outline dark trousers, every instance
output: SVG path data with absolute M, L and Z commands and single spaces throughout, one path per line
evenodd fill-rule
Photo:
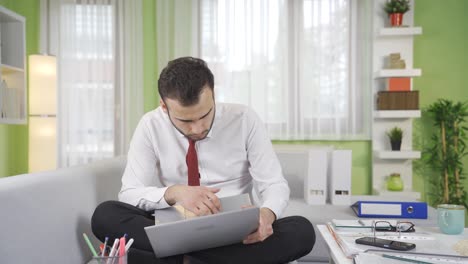
M 187 254 L 190 258 L 202 263 L 214 263 L 218 264 L 227 263 L 245 264 L 252 263 L 258 264 L 265 263 L 287 263 L 297 259 L 309 253 L 313 248 L 315 241 L 315 233 L 312 224 L 305 218 L 298 216 L 292 216 L 277 220 L 273 224 L 273 235 L 268 238 L 264 241 L 249 245 L 245 245 L 241 243 L 194 252 Z M 183 255 L 175 256 L 159 259 L 155 256 L 148 238 L 143 227 L 154 225 L 154 218 L 151 212 L 147 212 L 131 205 L 116 201 L 108 201 L 99 205 L 96 209 L 92 217 L 92 230 L 95 236 L 103 242 L 106 235 L 111 242 L 116 238 L 120 238 L 126 233 L 129 238 L 134 238 L 134 243 L 129 253 L 128 259 L 129 263 L 183 263 Z

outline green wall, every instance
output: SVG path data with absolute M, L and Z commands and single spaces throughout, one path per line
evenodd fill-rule
M 423 109 L 440 98 L 444 98 L 457 101 L 468 101 L 468 85 L 467 81 L 468 69 L 468 15 L 468 0 L 457 0 L 443 1 L 443 5 L 440 0 L 415 0 L 415 25 L 423 27 L 423 35 L 415 37 L 414 48 L 414 68 L 422 68 L 422 76 L 414 79 L 414 88 L 420 91 L 420 105 Z M 427 117 L 423 114 L 422 118 L 414 121 L 414 149 L 423 149 L 427 144 L 434 129 Z M 416 190 L 424 193 L 430 190 L 427 178 L 435 176 L 421 160 L 414 164 L 414 186 Z M 465 174 L 468 170 L 468 159 L 464 159 Z M 464 180 L 464 186 L 468 190 L 468 180 Z
M 14 175 L 28 172 L 28 125 L 10 125 L 0 124 L 0 177 Z M 25 17 L 26 19 L 26 51 L 27 55 L 31 54 L 38 53 L 39 27 L 39 1 L 35 0 L 0 0 L 0 5 L 13 11 Z

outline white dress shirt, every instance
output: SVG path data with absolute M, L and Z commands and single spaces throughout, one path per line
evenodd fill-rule
M 252 109 L 242 105 L 218 103 L 216 107 L 215 118 L 211 130 L 206 138 L 196 142 L 201 185 L 221 189 L 216 195 L 220 197 L 250 193 L 255 197 L 260 196 L 257 206 L 270 208 L 279 219 L 287 204 L 290 192 L 287 182 L 284 178 L 280 165 L 262 121 Z M 175 128 L 162 108 L 158 108 L 145 114 L 140 121 L 134 133 L 130 146 L 127 163 L 122 180 L 122 188 L 119 194 L 119 200 L 134 205 L 147 211 L 169 207 L 163 196 L 168 187 L 177 184 L 187 184 L 187 177 L 186 153 L 189 145 L 188 139 Z

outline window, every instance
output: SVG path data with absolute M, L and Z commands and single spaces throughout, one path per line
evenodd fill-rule
M 61 134 L 63 138 L 61 152 L 62 164 L 70 165 L 87 163 L 94 160 L 114 157 L 114 123 L 115 109 L 114 96 L 116 89 L 114 71 L 115 66 L 114 53 L 114 11 L 112 5 L 98 4 L 88 5 L 80 4 L 62 5 L 62 12 L 67 15 L 63 19 L 62 27 L 70 29 L 62 31 L 62 64 L 65 69 L 60 72 L 63 80 L 61 102 L 68 105 L 62 107 L 65 113 L 61 112 L 68 118 L 62 118 L 62 125 L 66 130 Z
M 207 61 L 215 76 L 215 94 L 218 101 L 247 104 L 254 108 L 265 122 L 272 139 L 292 140 L 315 139 L 368 139 L 370 135 L 370 97 L 369 82 L 366 78 L 370 64 L 366 58 L 370 58 L 366 36 L 362 31 L 369 30 L 358 21 L 359 5 L 364 5 L 366 1 L 338 0 L 304 0 L 298 1 L 276 0 L 202 0 L 197 8 L 200 34 L 198 40 L 199 56 Z
M 142 7 L 142 0 L 127 1 L 123 0 L 87 0 L 85 1 L 50 1 L 50 9 L 54 23 L 50 23 L 51 38 L 54 44 L 53 54 L 57 54 L 59 75 L 58 110 L 58 159 L 60 167 L 81 164 L 126 153 L 133 130 L 143 113 L 143 69 L 143 61 Z

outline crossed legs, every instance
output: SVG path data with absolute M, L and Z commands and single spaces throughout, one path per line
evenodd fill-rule
M 241 243 L 194 252 L 187 254 L 192 258 L 204 263 L 253 263 L 257 264 L 264 263 L 286 263 L 297 259 L 309 253 L 312 249 L 315 242 L 315 233 L 312 224 L 305 218 L 298 216 L 293 216 L 279 219 L 273 223 L 274 234 L 262 242 L 248 245 L 245 245 Z M 134 238 L 135 241 L 129 253 L 128 259 L 129 263 L 183 263 L 183 256 L 181 255 L 158 259 L 154 254 L 150 243 L 144 230 L 144 227 L 154 225 L 154 218 L 151 212 L 147 212 L 131 205 L 116 201 L 108 201 L 99 205 L 94 212 L 92 219 L 92 230 L 96 237 L 102 241 L 107 235 L 111 241 L 122 236 L 127 233 L 129 238 Z

